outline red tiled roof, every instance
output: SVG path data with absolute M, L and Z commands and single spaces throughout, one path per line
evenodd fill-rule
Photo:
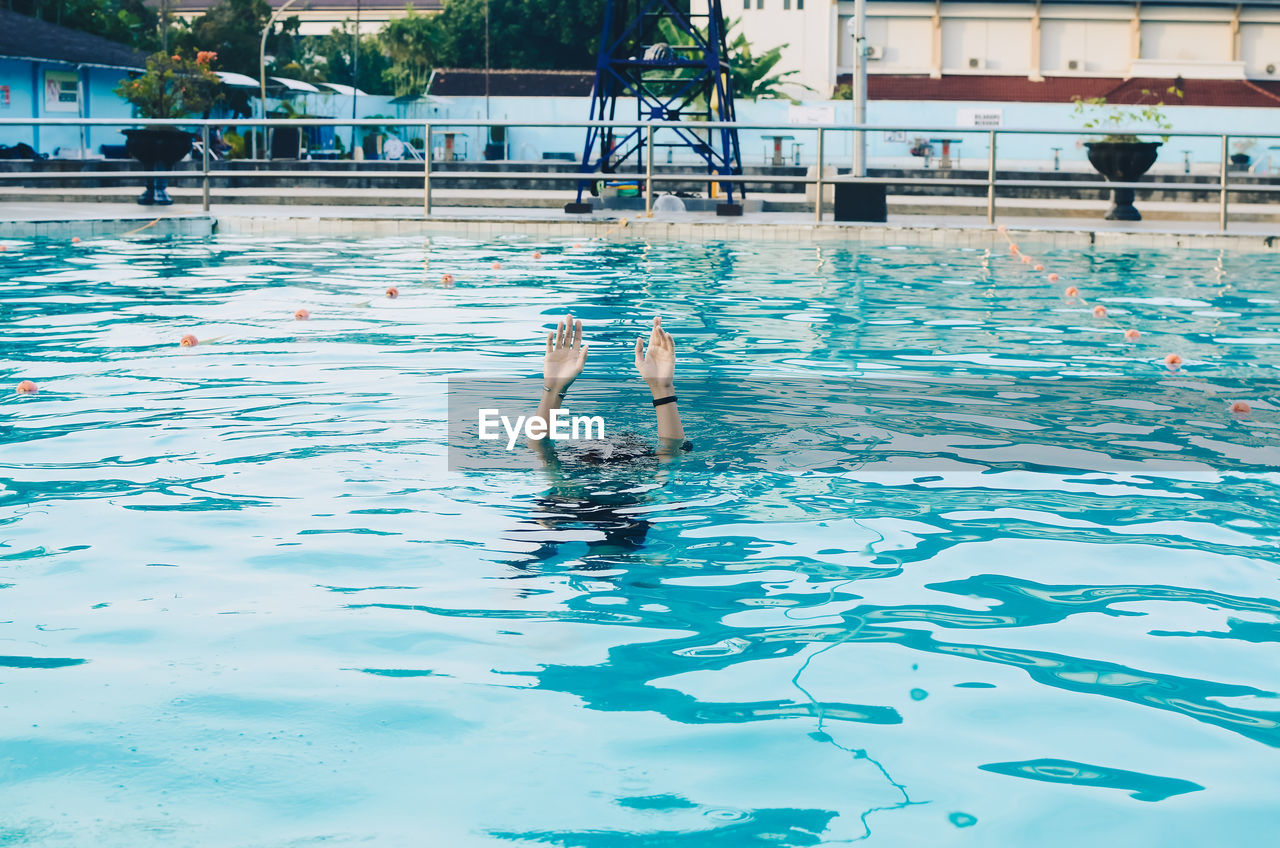
M 348 12 L 351 18 L 355 18 L 356 0 L 309 0 L 309 2 L 290 8 L 290 12 L 314 12 L 321 11 Z M 219 0 L 173 0 L 169 9 L 175 13 L 205 13 Z M 366 12 L 375 11 L 381 12 L 392 11 L 402 14 L 405 10 L 406 0 L 360 0 L 361 10 Z M 443 8 L 443 0 L 413 0 L 414 9 L 419 12 L 438 11 Z M 266 0 L 274 10 L 283 4 L 284 0 Z M 159 6 L 159 0 L 150 3 L 154 8 Z
M 489 93 L 493 96 L 590 96 L 593 87 L 595 71 L 548 70 L 490 70 Z M 485 94 L 485 71 L 481 69 L 439 69 L 431 89 L 431 94 L 443 96 L 481 96 Z
M 977 75 L 945 75 L 937 79 L 922 75 L 871 74 L 868 78 L 868 97 L 874 100 L 911 100 L 1070 103 L 1074 94 L 1086 98 L 1105 96 L 1109 103 L 1122 104 L 1154 103 L 1158 99 L 1169 105 L 1257 107 L 1280 107 L 1280 81 L 1224 80 L 1192 80 L 1177 81 L 1185 96 L 1180 100 L 1167 93 L 1168 88 L 1175 85 L 1175 79 L 1137 78 L 1125 80 L 1114 78 L 1052 77 L 1036 83 L 1025 77 Z M 850 75 L 842 75 L 836 83 L 849 84 Z M 1142 94 L 1143 88 L 1157 93 L 1159 98 Z

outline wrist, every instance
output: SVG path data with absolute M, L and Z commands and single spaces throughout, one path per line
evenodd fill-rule
M 659 398 L 668 396 L 674 393 L 674 386 L 673 381 L 651 381 L 645 380 L 654 398 Z
M 554 394 L 565 394 L 574 381 L 573 379 L 550 379 L 544 378 L 543 385 L 544 389 Z

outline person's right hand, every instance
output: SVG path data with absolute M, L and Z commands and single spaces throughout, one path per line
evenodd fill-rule
M 663 330 L 660 316 L 655 316 L 647 348 L 642 337 L 637 338 L 635 348 L 635 364 L 640 375 L 657 397 L 660 392 L 668 394 L 673 387 L 675 363 L 676 360 L 672 336 Z
M 582 330 L 582 323 L 573 319 L 572 315 L 568 315 L 558 323 L 556 332 L 548 334 L 544 362 L 544 386 L 556 393 L 563 393 L 581 373 L 584 367 L 589 347 L 581 344 Z

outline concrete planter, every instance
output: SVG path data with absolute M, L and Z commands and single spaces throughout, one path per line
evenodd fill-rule
M 129 129 L 122 131 L 126 138 L 126 152 L 141 163 L 144 169 L 152 171 L 169 170 L 179 161 L 189 154 L 192 148 L 194 137 L 190 132 L 167 127 L 151 127 L 139 129 Z M 174 201 L 167 192 L 167 180 L 160 178 L 150 178 L 142 195 L 138 195 L 137 202 L 141 205 L 170 205 Z
M 1109 181 L 1132 182 L 1141 177 L 1156 161 L 1161 142 L 1137 142 L 1103 141 L 1086 143 L 1089 161 L 1100 174 Z M 1108 220 L 1140 221 L 1141 216 L 1133 204 L 1135 193 L 1133 188 L 1118 188 L 1111 191 L 1112 206 L 1104 217 Z

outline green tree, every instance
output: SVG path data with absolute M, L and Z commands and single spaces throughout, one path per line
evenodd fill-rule
M 339 27 L 334 27 L 328 35 L 306 39 L 306 63 L 322 80 L 347 85 L 353 85 L 354 23 L 348 19 Z M 386 78 L 386 73 L 391 67 L 391 60 L 384 54 L 377 36 L 369 35 L 360 37 L 357 88 L 369 94 L 390 94 L 394 90 Z
M 160 47 L 158 12 L 143 0 L 7 0 L 6 6 L 9 10 L 62 26 L 91 33 L 145 51 L 153 51 Z
M 212 50 L 217 52 L 221 69 L 257 77 L 259 70 L 259 53 L 262 34 L 271 16 L 271 7 L 263 0 L 220 0 L 203 15 L 193 20 L 178 36 L 178 46 L 190 50 Z M 297 24 L 296 18 L 282 24 L 268 37 L 266 53 L 270 55 L 275 54 L 282 47 L 292 46 L 293 42 L 288 35 L 290 26 L 296 36 Z
M 588 69 L 594 67 L 602 24 L 603 4 L 598 0 L 488 0 L 489 18 L 490 68 L 548 69 Z M 440 56 L 440 64 L 460 68 L 483 68 L 485 64 L 485 0 L 448 0 L 439 16 L 445 37 Z
M 271 15 L 271 10 L 265 0 L 220 0 L 203 15 L 193 20 L 180 38 L 181 46 L 217 51 L 222 69 L 257 77 L 259 68 L 259 50 L 261 35 Z
M 406 7 L 407 16 L 389 21 L 378 34 L 378 42 L 391 61 L 391 66 L 383 73 L 384 79 L 394 88 L 396 95 L 417 94 L 424 90 L 432 69 L 441 65 L 448 39 L 440 14 L 425 15 L 417 13 L 411 4 Z
M 278 21 L 278 30 L 268 38 L 268 46 L 269 72 L 278 75 L 312 82 L 323 81 L 316 73 L 315 64 L 311 59 L 309 43 L 312 39 L 299 35 L 300 21 L 299 16 L 293 15 Z
M 781 58 L 782 50 L 789 45 L 785 44 L 774 47 L 757 56 L 753 55 L 751 46 L 743 33 L 738 33 L 729 43 L 731 75 L 735 96 L 753 100 L 766 99 L 785 99 L 796 103 L 795 98 L 783 91 L 784 85 L 813 91 L 809 86 L 787 79 L 799 73 L 797 69 L 774 72 Z M 728 35 L 732 36 L 732 29 L 739 22 L 735 20 L 728 24 Z
M 734 31 L 740 22 L 737 18 L 726 22 L 726 42 L 728 46 L 730 71 L 733 94 L 736 99 L 785 99 L 796 103 L 795 98 L 783 91 L 784 85 L 813 90 L 808 86 L 789 80 L 787 78 L 799 74 L 798 70 L 775 72 L 775 68 L 781 59 L 781 53 L 788 45 L 784 43 L 768 50 L 758 56 L 754 55 L 750 44 L 743 33 Z M 695 46 L 697 42 L 693 37 L 675 27 L 668 18 L 658 21 L 663 37 L 674 47 Z M 695 72 L 686 68 L 684 73 L 676 76 L 688 76 Z M 705 41 L 707 35 L 705 28 L 699 31 Z

